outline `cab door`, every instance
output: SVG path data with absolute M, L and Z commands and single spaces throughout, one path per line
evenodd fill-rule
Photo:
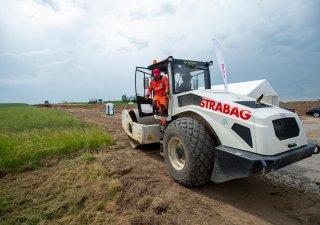
M 136 97 L 139 115 L 140 117 L 144 117 L 153 115 L 152 103 L 153 93 L 151 95 L 149 99 L 145 99 L 145 95 L 147 94 L 147 90 L 149 86 L 151 80 L 151 76 L 152 72 L 148 69 L 143 67 L 136 67 L 135 76 L 135 85 Z

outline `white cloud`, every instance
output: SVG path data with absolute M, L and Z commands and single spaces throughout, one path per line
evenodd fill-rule
M 87 69 L 83 66 L 79 64 L 75 67 L 80 71 L 85 72 L 89 72 L 88 69 Z
M 37 78 L 27 78 L 14 77 L 10 78 L 0 78 L 0 87 L 18 87 L 23 88 L 24 85 L 28 85 L 39 84 L 40 82 L 41 81 Z
M 67 50 L 69 49 L 63 50 L 57 50 L 47 49 L 43 49 L 41 50 L 34 50 L 26 52 L 12 53 L 2 53 L 2 55 L 6 56 L 23 57 L 41 56 L 57 54 L 71 53 L 75 53 L 74 52 L 73 50 Z
M 197 60 L 215 60 L 212 48 L 211 38 L 215 37 L 219 39 L 223 47 L 231 82 L 265 78 L 275 85 L 278 92 L 287 96 L 294 95 L 286 89 L 298 85 L 306 96 L 314 95 L 315 83 L 320 81 L 317 75 L 320 50 L 320 28 L 318 24 L 320 3 L 316 0 L 299 1 L 277 0 L 261 1 L 251 0 L 244 2 L 240 0 L 227 1 L 221 0 L 195 2 L 190 0 L 169 1 L 165 0 L 153 1 L 139 0 L 135 1 L 87 0 L 68 1 L 62 0 L 2 0 L 0 11 L 0 86 L 13 88 L 14 84 L 20 85 L 24 82 L 40 92 L 43 86 L 51 85 L 46 91 L 53 99 L 57 93 L 53 88 L 59 88 L 59 99 L 66 95 L 79 100 L 97 95 L 112 99 L 120 98 L 124 92 L 132 96 L 134 89 L 134 66 L 148 66 L 153 59 L 161 60 L 170 55 L 179 58 L 185 58 Z M 222 82 L 221 76 L 217 68 L 212 68 L 214 83 Z M 30 101 L 38 98 L 34 91 L 29 94 Z M 300 77 L 313 82 L 301 84 Z M 307 86 L 311 91 L 303 91 Z M 9 92 L 8 88 L 1 89 Z M 0 102 L 2 94 L 0 89 Z M 75 100 L 64 98 L 63 100 Z
M 129 43 L 135 46 L 139 49 L 147 48 L 149 44 L 148 41 L 133 37 L 131 37 L 127 35 L 120 31 L 120 32 L 117 33 L 122 37 L 123 37 L 129 41 Z
M 56 12 L 60 10 L 56 2 L 55 2 L 51 0 L 41 0 L 41 3 L 45 5 L 48 5 L 52 10 L 56 11 Z

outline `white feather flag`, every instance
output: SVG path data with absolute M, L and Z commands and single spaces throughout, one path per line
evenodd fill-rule
M 218 41 L 214 38 L 212 39 L 215 53 L 219 67 L 223 77 L 224 83 L 225 91 L 228 91 L 227 76 L 227 74 L 224 59 L 221 48 L 221 46 Z

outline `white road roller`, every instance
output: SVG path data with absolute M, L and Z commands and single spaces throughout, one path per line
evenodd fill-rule
M 160 143 L 160 154 L 164 156 L 165 163 L 172 177 L 178 182 L 186 186 L 201 186 L 211 180 L 215 183 L 221 183 L 233 179 L 268 173 L 313 155 L 319 153 L 319 146 L 308 142 L 301 122 L 297 114 L 263 102 L 263 98 L 258 100 L 228 92 L 211 90 L 211 83 L 209 69 L 213 62 L 204 62 L 176 59 L 171 56 L 164 60 L 146 67 L 137 67 L 135 72 L 137 105 L 137 110 L 122 110 L 122 127 L 128 135 L 131 144 L 134 148 L 145 144 Z M 154 115 L 151 108 L 152 100 L 144 98 L 152 75 L 152 70 L 156 68 L 160 69 L 162 73 L 169 77 L 168 117 Z M 182 90 L 182 76 L 187 75 L 191 76 L 189 90 Z

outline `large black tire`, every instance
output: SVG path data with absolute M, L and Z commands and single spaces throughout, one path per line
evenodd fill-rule
M 205 127 L 205 126 L 198 121 L 194 119 L 186 117 L 175 120 L 168 126 L 165 132 L 163 141 L 164 149 L 164 157 L 166 165 L 171 175 L 176 181 L 185 186 L 194 187 L 204 185 L 209 181 L 213 170 L 214 156 L 214 150 L 215 144 L 209 131 Z
M 317 112 L 316 112 L 312 115 L 315 117 L 320 117 L 320 114 Z

